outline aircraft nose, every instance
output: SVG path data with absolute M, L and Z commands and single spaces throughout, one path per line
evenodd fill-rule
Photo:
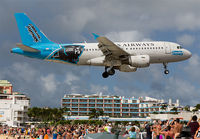
M 185 51 L 185 56 L 186 54 L 187 58 L 189 58 L 193 55 L 192 54 L 190 51 L 186 50 Z

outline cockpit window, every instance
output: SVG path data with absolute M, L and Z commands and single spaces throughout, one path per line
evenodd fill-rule
M 177 46 L 177 49 L 182 49 L 182 47 L 181 46 Z

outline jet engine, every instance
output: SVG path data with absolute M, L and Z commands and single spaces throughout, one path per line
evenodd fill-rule
M 150 65 L 150 59 L 149 55 L 139 55 L 135 56 L 130 56 L 129 59 L 129 63 L 131 66 L 140 68 L 147 67 Z
M 100 66 L 104 65 L 104 61 L 105 57 L 96 57 L 98 58 L 94 58 L 87 61 L 88 64 L 96 66 Z
M 119 71 L 126 72 L 136 72 L 137 68 L 135 67 L 133 67 L 129 65 L 124 64 L 119 67 Z

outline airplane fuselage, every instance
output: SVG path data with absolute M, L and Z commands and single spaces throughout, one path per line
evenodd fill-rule
M 19 48 L 13 48 L 11 52 L 16 53 L 30 57 L 35 58 L 43 59 L 44 60 L 56 62 L 68 64 L 87 65 L 101 66 L 105 66 L 105 65 L 102 60 L 102 62 L 91 63 L 90 60 L 95 59 L 102 58 L 104 61 L 104 55 L 98 46 L 98 43 L 76 43 L 72 44 L 56 44 L 48 46 L 50 44 L 42 44 L 34 46 L 31 47 L 35 48 L 40 49 L 40 52 L 36 53 L 28 52 L 24 51 Z M 143 55 L 149 55 L 150 59 L 150 64 L 157 63 L 163 63 L 176 62 L 188 59 L 191 55 L 191 54 L 188 50 L 181 48 L 179 44 L 170 42 L 159 42 L 154 41 L 156 42 L 116 42 L 114 43 L 132 56 Z

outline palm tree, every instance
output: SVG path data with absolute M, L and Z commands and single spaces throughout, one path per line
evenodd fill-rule
M 103 109 L 100 109 L 98 110 L 99 116 L 104 116 L 104 113 Z
M 96 109 L 92 109 L 90 110 L 89 119 L 93 119 L 94 118 L 95 119 L 99 117 L 99 114 L 97 110 Z
M 168 105 L 164 104 L 162 106 L 161 104 L 161 109 L 164 110 L 166 110 L 167 106 Z
M 198 110 L 200 110 L 200 104 L 198 104 L 194 107 Z
M 178 109 L 175 107 L 174 107 L 169 111 L 172 111 L 172 113 L 177 114 L 178 114 Z
M 40 114 L 41 108 L 35 107 L 31 108 L 29 108 L 27 114 L 31 119 L 31 120 L 35 121 L 39 121 L 40 119 Z
M 190 111 L 190 106 L 188 105 L 187 104 L 184 108 L 185 111 Z
M 103 109 L 99 109 L 98 112 L 99 116 L 103 116 L 102 117 L 104 116 L 104 112 Z
M 67 110 L 67 108 L 44 108 L 32 107 L 34 108 L 29 108 L 27 113 L 28 115 L 31 119 L 31 120 L 36 121 L 48 122 L 53 121 L 54 123 L 59 121 L 63 119 L 63 116 L 64 114 Z

